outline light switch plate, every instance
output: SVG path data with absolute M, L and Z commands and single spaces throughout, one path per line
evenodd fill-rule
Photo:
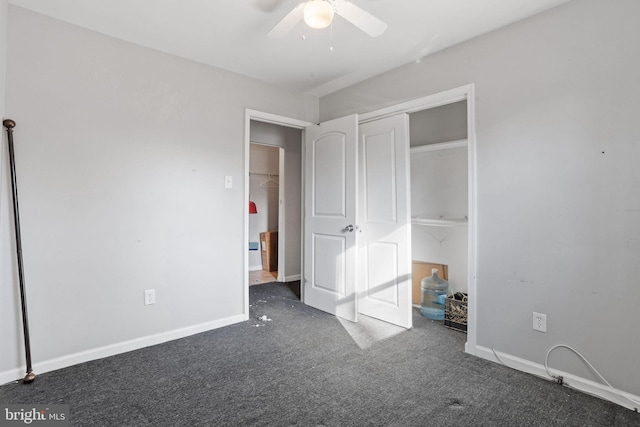
M 153 289 L 148 289 L 150 290 L 145 290 L 144 292 L 145 302 L 144 300 L 145 305 L 151 305 L 155 304 L 155 290 Z

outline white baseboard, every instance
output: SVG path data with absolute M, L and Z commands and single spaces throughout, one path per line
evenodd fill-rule
M 617 404 L 632 410 L 640 410 L 640 406 L 632 401 L 640 402 L 640 397 L 624 391 L 610 388 L 606 385 L 562 371 L 555 369 L 550 369 L 554 375 L 563 377 L 563 385 L 591 395 Z M 544 365 L 501 352 L 496 350 L 500 359 L 496 358 L 492 349 L 480 346 L 476 346 L 473 354 L 484 359 L 501 364 L 510 368 L 531 374 L 547 380 L 556 381 L 546 373 Z
M 301 276 L 302 275 L 299 274 L 295 275 L 285 276 L 282 281 L 285 282 L 289 282 L 296 281 L 300 280 Z
M 37 375 L 78 364 L 111 356 L 155 345 L 219 328 L 247 320 L 247 315 L 243 313 L 238 315 L 170 331 L 143 337 L 106 346 L 75 353 L 44 361 L 33 363 L 33 371 Z M 27 368 L 23 366 L 18 368 L 2 372 L 0 372 L 0 384 L 4 384 L 24 377 Z
M 258 271 L 262 270 L 262 265 L 261 264 L 259 265 L 250 266 L 249 268 L 249 271 Z
M 477 351 L 476 346 L 473 345 L 469 343 L 469 341 L 468 340 L 465 344 L 465 352 L 468 354 L 475 356 L 477 356 Z

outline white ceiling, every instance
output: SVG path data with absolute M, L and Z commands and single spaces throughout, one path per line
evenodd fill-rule
M 371 38 L 340 17 L 336 17 L 333 26 L 333 51 L 329 51 L 331 30 L 304 30 L 301 22 L 285 39 L 272 40 L 265 36 L 300 0 L 9 0 L 13 4 L 108 35 L 162 51 L 318 96 L 322 96 L 466 40 L 561 4 L 570 0 L 350 0 L 355 4 L 387 23 L 388 30 L 379 38 Z M 302 40 L 303 30 L 307 38 Z

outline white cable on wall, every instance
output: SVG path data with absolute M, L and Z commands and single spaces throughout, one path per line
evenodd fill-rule
M 550 348 L 546 355 L 544 364 L 546 373 L 552 378 L 558 380 L 562 381 L 563 380 L 561 376 L 556 376 L 551 374 L 549 370 L 548 363 L 548 358 L 552 351 L 558 348 L 564 348 L 568 349 L 573 352 L 580 357 L 597 376 L 610 388 L 612 392 L 620 396 L 637 405 L 640 405 L 640 402 L 627 396 L 616 389 L 602 376 L 599 372 L 587 359 L 587 358 L 578 351 L 571 347 L 567 345 L 562 344 L 558 344 Z
M 587 358 L 578 351 L 567 345 L 561 343 L 550 348 L 546 354 L 544 364 L 547 375 L 561 385 L 565 384 L 563 377 L 559 375 L 554 375 L 549 371 L 548 362 L 549 355 L 557 348 L 566 348 L 578 355 L 598 377 L 613 393 L 639 406 L 640 402 L 626 395 L 612 386 L 599 372 L 587 359 Z M 501 358 L 492 346 L 491 350 L 498 361 L 503 365 L 513 369 L 517 369 L 510 366 Z

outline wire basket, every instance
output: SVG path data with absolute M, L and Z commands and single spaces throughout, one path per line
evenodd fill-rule
M 455 296 L 445 298 L 445 310 L 444 325 L 449 328 L 464 332 L 467 332 L 468 299 L 466 294 L 457 293 Z

